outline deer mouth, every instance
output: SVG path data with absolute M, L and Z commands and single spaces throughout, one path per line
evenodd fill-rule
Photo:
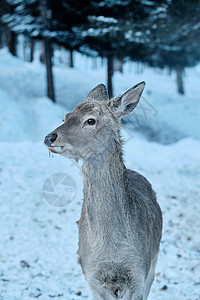
M 64 152 L 65 152 L 65 151 L 67 147 L 65 146 L 51 146 L 47 148 L 50 149 L 48 150 L 54 153 L 60 154 Z

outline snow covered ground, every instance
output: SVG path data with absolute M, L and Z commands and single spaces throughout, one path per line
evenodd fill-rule
M 90 89 L 100 82 L 105 82 L 105 73 L 103 68 L 92 70 L 90 60 L 77 56 L 76 67 L 73 71 L 60 66 L 54 68 L 58 104 L 53 103 L 45 97 L 45 68 L 37 61 L 31 64 L 10 56 L 4 48 L 0 52 L 0 147 L 1 151 L 0 162 L 0 275 L 0 300 L 43 299 L 57 299 L 64 300 L 91 299 L 90 293 L 77 261 L 77 226 L 76 222 L 79 218 L 82 200 L 82 179 L 80 173 L 80 166 L 70 160 L 57 156 L 49 158 L 48 152 L 43 143 L 44 136 L 61 123 L 64 115 L 86 96 Z M 148 67 L 142 75 L 130 70 L 131 64 L 126 64 L 124 74 L 116 73 L 114 77 L 115 95 L 142 80 L 146 80 L 147 85 L 142 102 L 144 107 L 138 107 L 133 116 L 134 133 L 123 125 L 125 160 L 127 166 L 141 173 L 148 178 L 157 193 L 159 203 L 163 211 L 164 223 L 163 235 L 155 279 L 149 300 L 200 300 L 200 187 L 199 178 L 200 174 L 199 91 L 200 67 L 186 71 L 186 96 L 177 96 L 174 76 L 168 76 L 165 72 L 157 73 Z M 60 207 L 47 203 L 43 197 L 43 186 L 49 176 L 56 173 L 66 173 L 75 183 L 74 200 L 66 206 Z M 145 128 L 146 132 L 141 133 L 138 127 Z

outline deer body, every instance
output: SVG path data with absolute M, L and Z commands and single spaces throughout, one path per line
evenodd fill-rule
M 51 144 L 46 143 L 51 151 L 77 159 L 82 159 L 83 163 L 82 167 L 84 180 L 84 197 L 79 227 L 79 245 L 78 254 L 83 273 L 92 291 L 94 300 L 109 300 L 113 299 L 136 300 L 146 300 L 148 296 L 153 280 L 161 236 L 162 224 L 161 212 L 154 193 L 149 182 L 141 175 L 126 168 L 123 161 L 121 149 L 122 145 L 119 132 L 119 117 L 130 112 L 137 104 L 145 83 L 141 83 L 119 97 L 112 100 L 108 99 L 104 85 L 97 86 L 88 96 L 83 106 L 79 105 L 74 111 L 78 119 L 73 119 L 74 115 L 67 115 L 65 121 L 68 126 L 68 137 L 65 144 L 65 136 L 62 125 L 48 136 L 56 138 Z M 85 139 L 81 146 L 76 147 L 76 140 L 70 139 L 70 125 L 72 121 L 77 126 L 81 124 L 82 128 L 87 127 L 82 133 L 87 133 L 90 137 Z M 123 103 L 123 109 L 119 110 Z M 101 119 L 105 118 L 101 125 Z

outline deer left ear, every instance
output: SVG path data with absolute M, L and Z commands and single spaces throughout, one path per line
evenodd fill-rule
M 86 98 L 85 101 L 92 101 L 94 100 L 99 101 L 103 101 L 107 102 L 109 98 L 108 95 L 106 87 L 104 84 L 100 84 L 98 85 L 90 91 L 90 92 Z
M 109 105 L 114 112 L 120 117 L 130 114 L 135 108 L 139 102 L 140 98 L 145 86 L 145 82 L 143 81 L 133 87 L 129 89 L 125 92 L 119 96 L 109 101 Z

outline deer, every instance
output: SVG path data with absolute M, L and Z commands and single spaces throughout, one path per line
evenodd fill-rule
M 78 104 L 72 112 L 65 114 L 64 123 L 46 136 L 44 141 L 51 152 L 77 160 L 82 160 L 83 190 L 83 200 L 81 216 L 78 222 L 79 231 L 78 258 L 82 271 L 89 286 L 94 300 L 110 300 L 114 299 L 135 300 L 147 300 L 155 276 L 155 272 L 162 232 L 162 213 L 151 185 L 145 177 L 134 171 L 127 169 L 123 161 L 122 148 L 122 140 L 120 130 L 121 118 L 131 113 L 138 104 L 145 85 L 144 80 L 116 97 L 110 99 L 105 84 L 100 84 L 93 88 L 83 102 Z

